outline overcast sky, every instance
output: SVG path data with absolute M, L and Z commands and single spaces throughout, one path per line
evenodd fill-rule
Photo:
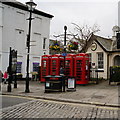
M 79 25 L 87 24 L 88 25 L 92 27 L 94 25 L 92 24 L 97 24 L 99 26 L 100 30 L 97 34 L 104 37 L 110 37 L 113 35 L 112 30 L 113 26 L 118 25 L 118 1 L 120 0 L 34 0 L 34 1 L 37 5 L 37 9 L 50 14 L 54 16 L 51 21 L 50 30 L 50 35 L 56 35 L 64 33 L 64 27 L 66 24 L 68 28 L 67 32 L 72 31 L 73 27 L 74 26 L 70 23 L 75 23 Z M 23 3 L 30 1 L 28 0 L 16 0 Z

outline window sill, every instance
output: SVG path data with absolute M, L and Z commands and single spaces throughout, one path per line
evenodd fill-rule
M 102 68 L 101 70 L 99 69 L 95 71 L 98 72 L 104 72 L 104 70 Z

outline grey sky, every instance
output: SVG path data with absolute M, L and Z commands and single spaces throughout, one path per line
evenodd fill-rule
M 72 31 L 73 29 L 73 25 L 71 24 L 72 22 L 76 23 L 80 25 L 86 24 L 90 26 L 93 26 L 93 24 L 97 24 L 100 28 L 101 31 L 97 33 L 98 35 L 106 37 L 110 36 L 111 38 L 112 34 L 113 36 L 112 29 L 113 26 L 118 24 L 118 2 L 119 0 L 80 0 L 41 0 L 34 0 L 35 3 L 37 3 L 37 9 L 38 9 L 53 15 L 54 17 L 51 21 L 50 35 L 56 35 L 64 33 L 64 25 L 67 25 L 68 29 L 67 32 Z M 30 0 L 17 0 L 24 3 Z

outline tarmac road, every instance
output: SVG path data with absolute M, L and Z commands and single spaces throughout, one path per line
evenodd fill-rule
M 1 98 L 2 96 L 2 108 L 3 108 L 16 105 L 22 103 L 30 101 L 31 99 L 26 98 L 24 97 L 25 98 L 17 96 L 16 98 L 16 96 L 4 95 L 0 95 Z

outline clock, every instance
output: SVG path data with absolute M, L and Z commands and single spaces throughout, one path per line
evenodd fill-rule
M 97 44 L 96 43 L 92 43 L 91 48 L 92 51 L 95 51 L 97 48 Z

